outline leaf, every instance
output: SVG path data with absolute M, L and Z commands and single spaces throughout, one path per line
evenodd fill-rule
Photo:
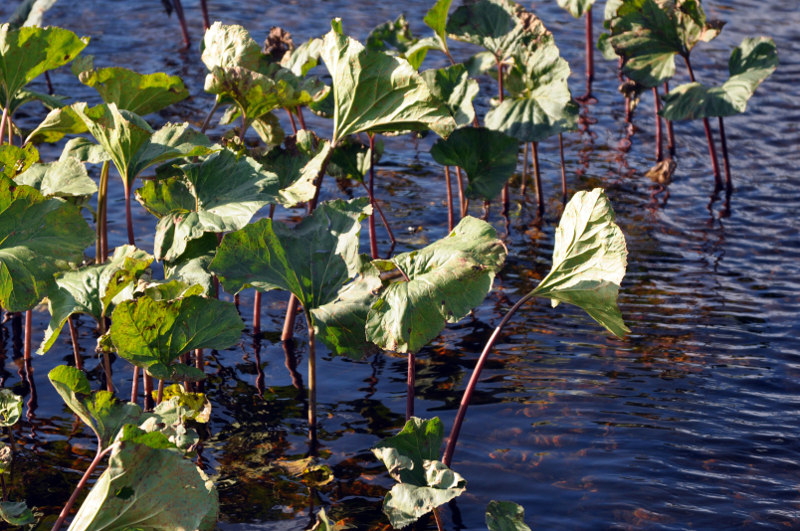
M 214 529 L 219 508 L 217 492 L 212 481 L 198 468 L 169 443 L 164 435 L 159 433 L 145 433 L 130 425 L 110 454 L 109 465 L 97 481 L 81 506 L 70 527 L 69 531 L 96 531 L 118 529 L 180 529 L 205 531 Z
M 455 131 L 446 139 L 440 139 L 431 149 L 430 153 L 436 162 L 448 166 L 458 166 L 465 170 L 469 180 L 466 190 L 467 197 L 490 200 L 496 197 L 516 169 L 518 154 L 518 141 L 500 132 L 484 128 L 464 127 Z
M 399 529 L 414 522 L 422 516 L 464 492 L 466 483 L 462 477 L 437 460 L 443 439 L 443 425 L 437 417 L 429 420 L 412 417 L 398 435 L 385 439 L 377 444 L 372 450 L 376 457 L 384 462 L 391 476 L 398 481 L 384 499 L 383 509 L 389 518 L 392 526 Z
M 692 49 L 698 42 L 711 40 L 720 32 L 721 24 L 708 22 L 698 0 L 677 0 L 661 5 L 654 0 L 624 0 L 617 10 L 617 18 L 612 21 L 612 32 L 609 41 L 615 50 L 624 60 L 623 72 L 632 79 L 648 88 L 658 86 L 675 74 L 674 56 L 678 54 L 687 58 Z
M 470 78 L 466 68 L 463 64 L 456 64 L 449 67 L 433 70 L 428 70 L 421 73 L 432 95 L 442 101 L 449 111 L 455 122 L 457 127 L 470 125 L 475 118 L 475 112 L 472 101 L 479 92 L 478 82 Z
M 39 153 L 33 145 L 28 144 L 23 147 L 17 147 L 10 144 L 5 144 L 0 146 L 0 175 L 4 176 L 10 179 L 15 179 L 17 175 L 24 172 L 39 160 Z
M 56 0 L 23 0 L 16 9 L 8 21 L 13 30 L 23 26 L 43 26 L 43 14 L 55 4 Z
M 512 55 L 520 46 L 525 46 L 549 34 L 540 19 L 512 0 L 477 0 L 459 6 L 452 14 L 447 22 L 446 31 L 455 39 L 482 46 L 493 54 L 497 63 Z
M 8 427 L 17 423 L 21 416 L 23 402 L 22 397 L 16 394 L 9 389 L 3 388 L 0 391 L 0 427 Z
M 33 165 L 27 170 L 15 178 L 16 182 L 30 186 L 36 189 L 45 196 L 52 197 L 85 197 L 90 196 L 97 192 L 97 186 L 89 176 L 84 166 L 77 158 L 69 157 L 55 162 Z
M 179 379 L 201 379 L 205 376 L 198 369 L 174 362 L 181 354 L 198 348 L 225 349 L 239 342 L 244 325 L 233 304 L 196 295 L 190 295 L 176 300 L 154 300 L 148 296 L 120 303 L 112 313 L 111 338 L 120 356 L 137 366 L 144 369 L 155 378 L 172 380 Z
M 597 188 L 589 192 L 582 191 L 575 194 L 566 207 L 556 231 L 552 270 L 530 294 L 550 298 L 554 308 L 561 301 L 581 307 L 596 321 L 618 337 L 624 336 L 629 330 L 624 324 L 616 302 L 621 282 L 625 274 L 627 253 L 624 235 L 614 221 L 614 213 L 606 196 L 602 189 Z
M 2 501 L 0 504 L 0 518 L 7 523 L 16 526 L 21 526 L 35 523 L 36 519 L 31 511 L 27 506 L 25 502 L 20 502 Z
M 579 18 L 591 8 L 595 0 L 558 0 L 558 5 L 566 10 L 575 18 Z
M 26 144 L 32 142 L 39 143 L 43 142 L 52 143 L 59 141 L 67 134 L 78 134 L 86 132 L 88 130 L 81 116 L 76 112 L 76 108 L 85 106 L 84 102 L 51 110 L 45 118 L 28 136 L 26 140 Z M 89 112 L 93 115 L 95 112 L 93 107 Z
M 279 182 L 279 190 L 272 190 L 275 194 L 275 201 L 288 208 L 312 199 L 316 192 L 315 181 L 328 157 L 331 147 L 329 141 L 321 141 L 313 133 L 306 130 L 300 130 L 294 137 L 290 137 L 285 141 L 286 149 L 278 147 L 272 149 L 262 161 L 264 169 L 277 175 Z
M 542 40 L 534 50 L 526 49 L 514 57 L 514 62 L 507 76 L 506 86 L 513 97 L 506 99 L 486 114 L 485 122 L 487 127 L 504 133 L 515 138 L 521 142 L 539 142 L 551 136 L 577 128 L 579 109 L 577 105 L 572 99 L 567 82 L 570 71 L 568 63 L 560 57 L 559 51 L 551 37 Z
M 267 219 L 262 219 L 238 231 L 225 235 L 210 268 L 218 277 L 227 291 L 233 294 L 249 286 L 263 292 L 276 289 L 289 291 L 296 296 L 307 312 L 336 298 L 339 288 L 359 272 L 358 238 L 362 221 L 371 211 L 367 197 L 348 201 L 337 200 L 321 203 L 314 212 L 294 227 Z
M 214 284 L 213 276 L 208 270 L 217 248 L 217 234 L 207 233 L 202 237 L 188 242 L 184 253 L 175 260 L 164 263 L 165 275 L 168 280 L 178 280 L 190 285 L 201 286 L 203 295 L 213 294 Z
M 9 24 L 1 24 L 0 29 L 0 94 L 2 94 L 4 105 L 8 106 L 19 91 L 28 83 L 46 71 L 51 70 L 69 62 L 88 44 L 88 38 L 80 38 L 71 31 L 56 27 L 41 28 L 37 27 L 24 27 L 13 30 Z
M 120 109 L 125 109 L 140 115 L 145 115 L 156 112 L 187 98 L 189 93 L 180 77 L 176 76 L 170 76 L 165 73 L 141 74 L 123 67 L 114 67 L 95 69 L 91 55 L 73 63 L 73 71 L 82 83 L 97 90 L 105 103 L 114 103 Z
M 334 129 L 331 143 L 336 144 L 344 137 L 362 132 L 383 132 L 431 129 L 441 136 L 447 136 L 455 126 L 448 112 L 433 98 L 424 81 L 408 61 L 364 48 L 359 42 L 345 35 L 342 31 L 340 19 L 332 21 L 332 30 L 325 36 L 322 57 L 333 79 L 334 115 Z
M 47 295 L 54 285 L 53 275 L 58 271 L 67 268 L 69 262 L 80 262 L 83 258 L 83 251 L 94 239 L 94 233 L 80 214 L 77 208 L 59 199 L 45 199 L 36 189 L 23 185 L 17 185 L 9 179 L 0 176 L 0 304 L 9 312 L 25 311 L 31 308 Z
M 440 49 L 444 51 L 448 50 L 446 39 L 446 28 L 447 18 L 452 0 L 437 0 L 426 14 L 423 20 L 426 25 L 432 29 L 440 45 Z
M 691 83 L 673 88 L 664 98 L 664 105 L 660 114 L 669 120 L 678 120 L 695 119 L 716 116 L 729 116 L 745 112 L 748 101 L 758 87 L 778 66 L 777 50 L 773 40 L 767 37 L 745 38 L 741 45 L 733 50 L 729 63 L 730 78 L 720 86 L 709 88 L 699 83 Z
M 355 137 L 348 137 L 338 144 L 333 150 L 330 161 L 327 168 L 327 174 L 339 179 L 354 179 L 363 183 L 371 167 L 372 157 L 368 144 L 364 144 Z M 377 138 L 374 143 L 375 149 L 374 159 L 376 164 L 382 156 L 384 151 L 384 143 Z
M 529 526 L 524 523 L 524 509 L 519 505 L 512 502 L 491 500 L 487 506 L 486 515 L 486 524 L 489 531 L 531 531 Z
M 365 44 L 368 50 L 396 55 L 407 60 L 415 70 L 418 70 L 424 60 L 428 50 L 432 47 L 439 47 L 437 42 L 432 40 L 423 42 L 411 33 L 410 26 L 403 13 L 394 21 L 388 21 L 374 28 L 368 36 Z
M 94 432 L 98 439 L 101 451 L 111 445 L 124 425 L 131 423 L 137 423 L 143 411 L 137 404 L 118 401 L 110 391 L 99 391 L 93 392 L 87 377 L 80 369 L 64 365 L 60 365 L 50 371 L 48 377 L 51 383 L 70 409 Z
M 399 269 L 410 280 L 394 282 L 387 287 L 370 309 L 366 325 L 367 338 L 385 350 L 400 352 L 417 352 L 441 332 L 447 323 L 456 323 L 483 301 L 490 290 L 495 274 L 503 265 L 507 252 L 491 225 L 475 218 L 465 217 L 449 235 L 420 250 L 400 254 L 388 261 L 375 261 L 382 270 Z
M 375 301 L 383 285 L 377 270 L 371 268 L 343 287 L 339 292 L 334 300 L 312 309 L 316 334 L 334 354 L 346 356 L 352 359 L 359 360 L 369 353 L 374 350 L 374 345 L 366 339 L 365 328 L 370 308 Z
M 201 58 L 206 67 L 211 70 L 215 67 L 229 68 L 236 67 L 241 67 L 253 70 L 258 69 L 262 56 L 260 47 L 244 27 L 236 25 L 224 25 L 217 21 L 206 31 L 203 42 L 203 50 Z
M 281 65 L 299 77 L 305 77 L 309 71 L 315 67 L 318 63 L 322 46 L 323 44 L 322 39 L 314 38 L 289 51 L 281 58 Z
M 43 354 L 49 350 L 57 339 L 69 316 L 78 313 L 89 314 L 98 322 L 106 315 L 110 315 L 114 305 L 114 298 L 127 287 L 131 287 L 149 266 L 153 259 L 150 255 L 129 245 L 124 245 L 116 248 L 111 259 L 105 263 L 65 272 L 55 279 L 56 286 L 48 296 L 48 308 L 51 318 L 42 343 L 37 352 Z

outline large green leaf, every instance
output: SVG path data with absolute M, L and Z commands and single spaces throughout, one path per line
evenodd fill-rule
M 575 194 L 566 207 L 556 232 L 552 268 L 548 274 L 532 292 L 533 295 L 550 298 L 554 307 L 561 301 L 581 307 L 600 324 L 619 337 L 630 331 L 624 323 L 616 302 L 621 282 L 625 274 L 627 259 L 627 250 L 624 235 L 614 221 L 614 213 L 603 189 L 597 188 L 589 192 L 582 191 Z
M 276 191 L 276 200 L 285 207 L 289 208 L 312 199 L 316 192 L 315 182 L 325 162 L 329 158 L 330 142 L 319 140 L 313 133 L 306 130 L 301 130 L 293 137 L 288 137 L 284 143 L 286 148 L 275 147 L 261 160 L 264 169 L 272 172 L 278 176 L 280 189 Z
M 678 54 L 687 57 L 694 46 L 700 41 L 709 41 L 717 36 L 721 28 L 721 24 L 708 21 L 698 0 L 676 0 L 660 3 L 655 0 L 624 0 L 617 10 L 617 18 L 611 20 L 612 31 L 609 42 L 614 49 L 624 60 L 624 73 L 647 88 L 658 86 L 675 74 L 674 56 Z
M 89 176 L 84 166 L 77 158 L 69 157 L 50 163 L 36 163 L 15 178 L 16 182 L 30 186 L 36 189 L 45 196 L 54 197 L 84 197 L 93 195 L 98 189 L 96 184 Z
M 340 19 L 332 21 L 332 30 L 325 36 L 322 57 L 333 79 L 334 117 L 333 145 L 348 135 L 364 132 L 387 132 L 425 129 L 429 128 L 441 136 L 446 136 L 456 127 L 446 108 L 432 96 L 425 82 L 408 61 L 379 52 L 366 49 L 359 42 L 343 34 Z
M 178 529 L 208 531 L 214 529 L 218 511 L 218 496 L 213 483 L 196 465 L 187 459 L 160 433 L 146 433 L 133 426 L 126 426 L 110 455 L 108 467 L 99 478 L 83 503 L 70 526 L 68 531 L 96 531 L 130 529 Z
M 73 64 L 73 71 L 77 76 L 80 82 L 97 90 L 105 103 L 114 103 L 120 109 L 125 109 L 140 115 L 146 115 L 163 109 L 188 97 L 189 93 L 180 77 L 176 76 L 171 76 L 165 73 L 141 74 L 123 67 L 94 68 L 92 55 L 80 59 Z
M 8 427 L 14 425 L 20 419 L 23 402 L 22 397 L 16 394 L 11 389 L 2 388 L 0 391 L 0 427 Z
M 375 261 L 379 268 L 386 270 L 399 269 L 409 281 L 399 281 L 389 285 L 370 309 L 366 325 L 367 338 L 384 349 L 400 352 L 417 352 L 440 333 L 447 323 L 456 323 L 482 302 L 490 290 L 496 273 L 503 265 L 507 251 L 490 224 L 475 218 L 465 216 L 449 235 L 420 250 L 400 254 L 388 261 Z
M 371 268 L 361 274 L 354 280 L 342 288 L 335 299 L 311 310 L 313 318 L 317 337 L 323 341 L 335 354 L 347 356 L 357 360 L 362 359 L 365 355 L 374 350 L 374 346 L 366 337 L 365 330 L 367 317 L 370 309 L 382 289 L 383 284 L 376 269 Z
M 557 0 L 559 6 L 567 10 L 574 18 L 579 18 L 591 8 L 595 1 L 596 0 Z
M 466 67 L 460 63 L 445 68 L 424 71 L 421 74 L 433 96 L 442 101 L 446 106 L 458 127 L 470 125 L 476 116 L 472 101 L 479 92 L 479 87 L 476 80 L 470 79 Z
M 447 22 L 446 30 L 455 39 L 482 46 L 494 55 L 497 62 L 502 61 L 517 51 L 520 46 L 525 46 L 549 34 L 540 19 L 512 0 L 479 0 L 466 2 L 454 11 Z
M 18 175 L 24 172 L 40 159 L 37 149 L 33 145 L 29 144 L 22 147 L 18 147 L 10 144 L 5 144 L 0 147 L 0 175 L 13 179 Z
M 88 379 L 82 371 L 74 367 L 63 365 L 55 368 L 49 372 L 48 377 L 58 393 L 69 407 L 96 435 L 100 443 L 100 448 L 105 449 L 111 444 L 125 424 L 137 423 L 143 411 L 138 405 L 128 402 L 121 402 L 114 397 L 113 393 L 106 391 L 99 391 L 93 392 Z
M 699 83 L 692 83 L 673 88 L 664 98 L 664 104 L 660 114 L 669 120 L 678 120 L 695 119 L 716 116 L 729 116 L 745 112 L 748 101 L 760 84 L 777 68 L 778 62 L 777 50 L 773 40 L 767 37 L 745 38 L 740 46 L 733 50 L 729 63 L 730 78 L 720 86 L 709 88 Z
M 359 198 L 348 201 L 336 200 L 320 204 L 312 214 L 293 227 L 267 219 L 260 220 L 224 237 L 210 269 L 218 275 L 226 291 L 233 293 L 252 286 L 261 292 L 277 289 L 292 292 L 307 311 L 335 299 L 340 288 L 358 273 L 361 263 L 358 253 L 358 239 L 362 220 L 372 211 L 367 198 Z
M 73 271 L 66 272 L 56 278 L 56 288 L 48 295 L 48 306 L 51 318 L 42 343 L 38 351 L 39 355 L 46 353 L 56 341 L 69 316 L 78 313 L 91 315 L 98 322 L 113 311 L 114 301 L 133 295 L 122 291 L 130 291 L 137 278 L 141 276 L 153 260 L 152 256 L 128 244 L 116 248 L 113 257 L 105 263 L 86 267 Z
M 31 308 L 47 295 L 54 285 L 53 275 L 58 271 L 67 268 L 69 262 L 80 262 L 83 258 L 83 251 L 94 239 L 94 233 L 75 207 L 59 199 L 47 199 L 30 186 L 18 185 L 8 178 L 0 176 L 0 303 L 8 312 L 23 311 Z
M 394 21 L 388 21 L 372 30 L 368 36 L 365 44 L 367 49 L 399 56 L 407 60 L 415 70 L 419 69 L 429 49 L 440 49 L 440 44 L 436 39 L 430 38 L 420 39 L 414 36 L 411 32 L 410 26 L 403 13 Z
M 469 181 L 465 193 L 471 198 L 481 198 L 488 200 L 495 198 L 516 169 L 518 156 L 518 140 L 503 133 L 485 128 L 464 127 L 455 131 L 446 139 L 440 139 L 431 149 L 431 155 L 438 163 L 448 166 L 458 166 L 465 170 Z
M 175 300 L 154 300 L 148 296 L 122 302 L 117 305 L 112 315 L 111 338 L 120 356 L 137 366 L 145 369 L 153 377 L 161 379 L 196 379 L 204 377 L 198 369 L 174 362 L 183 353 L 199 348 L 224 349 L 238 343 L 244 324 L 232 303 L 191 295 Z
M 422 516 L 464 492 L 466 481 L 458 474 L 438 460 L 440 447 L 443 439 L 443 425 L 437 417 L 429 420 L 412 417 L 398 435 L 385 439 L 377 444 L 372 450 L 376 457 L 383 461 L 391 476 L 398 482 L 387 495 L 384 501 L 383 508 L 393 527 L 398 529 L 413 523 Z
M 36 27 L 24 27 L 13 30 L 9 24 L 1 24 L 0 29 L 0 92 L 3 98 L 3 105 L 9 105 L 17 93 L 28 83 L 46 71 L 51 70 L 69 62 L 88 44 L 88 38 L 80 38 L 71 31 L 55 27 L 40 28 Z
M 59 141 L 67 134 L 79 134 L 87 131 L 86 125 L 81 117 L 76 111 L 76 107 L 82 107 L 86 104 L 80 103 L 62 107 L 51 110 L 45 118 L 27 137 L 26 143 L 36 142 L 37 143 L 44 142 L 51 143 Z M 87 112 L 92 116 L 95 112 Z
M 439 46 L 442 51 L 448 52 L 448 48 L 446 40 L 447 34 L 446 27 L 448 15 L 452 0 L 437 0 L 433 6 L 429 10 L 426 14 L 423 20 L 425 24 L 433 30 L 436 38 L 439 42 Z
M 519 505 L 512 502 L 491 500 L 487 506 L 486 513 L 486 524 L 489 531 L 531 531 L 530 527 L 524 523 L 524 509 Z
M 538 142 L 559 133 L 576 129 L 579 111 L 577 104 L 572 99 L 567 82 L 570 72 L 568 63 L 560 57 L 559 52 L 551 36 L 547 36 L 538 42 L 535 47 L 523 49 L 515 55 L 513 64 L 507 75 L 506 86 L 512 97 L 506 99 L 487 113 L 485 123 L 488 128 L 500 131 L 522 142 Z
M 0 504 L 0 518 L 7 523 L 16 526 L 21 526 L 36 523 L 36 518 L 27 506 L 25 502 L 20 502 L 2 501 Z

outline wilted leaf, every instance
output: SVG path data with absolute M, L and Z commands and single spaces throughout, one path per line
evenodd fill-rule
M 486 515 L 486 524 L 489 531 L 531 531 L 529 526 L 524 523 L 524 509 L 519 505 L 513 502 L 492 500 L 487 506 Z
M 531 293 L 535 295 L 550 298 L 554 307 L 560 302 L 566 302 L 581 307 L 600 324 L 619 337 L 624 336 L 629 330 L 624 323 L 616 302 L 621 281 L 625 275 L 627 252 L 624 235 L 614 221 L 614 213 L 606 196 L 602 189 L 597 188 L 589 192 L 582 191 L 575 194 L 566 207 L 556 231 L 552 270 Z

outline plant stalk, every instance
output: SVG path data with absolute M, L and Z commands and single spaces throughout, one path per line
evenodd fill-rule
M 381 219 L 383 224 L 386 229 L 391 242 L 393 247 L 395 246 L 396 240 L 389 224 L 381 206 L 380 207 L 380 202 L 375 199 L 373 205 L 378 214 Z M 362 186 L 368 194 L 369 190 L 366 184 L 362 180 L 361 182 Z
M 212 118 L 215 113 L 218 109 L 220 105 L 220 101 L 216 100 L 212 108 L 205 119 L 201 127 L 200 132 L 205 133 L 209 126 Z M 205 0 L 202 1 L 205 2 Z
M 720 170 L 715 147 L 709 121 L 707 117 L 703 119 L 704 127 L 710 154 L 715 182 L 715 186 L 717 190 L 722 189 L 722 182 Z M 694 74 L 688 55 L 683 56 L 692 82 L 696 82 Z
M 451 185 L 451 179 L 450 170 L 449 166 L 445 166 L 445 179 L 447 200 L 448 210 L 448 230 L 452 231 L 454 227 L 454 212 L 453 199 Z
M 126 217 L 127 229 L 128 243 L 135 246 L 134 234 L 133 227 L 131 207 L 130 185 L 126 181 L 123 183 L 124 187 L 124 194 Z
M 195 367 L 205 373 L 204 362 L 203 349 L 199 348 L 195 350 Z M 196 387 L 199 393 L 204 391 L 204 384 L 202 380 L 196 383 Z
M 173 3 L 177 17 L 178 17 L 181 29 L 184 45 L 184 49 L 188 49 L 191 44 L 190 38 L 181 2 L 181 0 L 173 0 Z
M 207 5 L 207 0 L 200 0 L 201 9 L 203 20 L 204 27 L 204 31 L 206 31 L 210 28 L 210 24 Z
M 527 200 L 527 184 L 529 168 L 529 145 L 526 141 L 523 146 L 523 170 L 521 182 L 520 191 L 521 195 Z
M 663 135 L 661 118 L 659 114 L 660 108 L 660 102 L 657 87 L 653 87 L 652 91 L 654 98 L 654 111 L 656 123 L 656 162 L 660 162 L 663 158 L 662 137 Z
M 91 475 L 106 455 L 111 451 L 114 446 L 112 445 L 104 450 L 98 452 L 79 482 L 69 499 L 60 513 L 58 518 L 50 531 L 58 531 L 62 526 L 79 495 Z
M 585 26 L 586 40 L 585 44 L 586 64 L 586 92 L 585 97 L 588 99 L 591 95 L 591 89 L 594 78 L 594 53 L 593 30 L 593 11 L 591 6 L 585 11 Z
M 293 134 L 297 134 L 298 130 L 293 114 L 288 108 L 284 108 L 289 118 L 293 133 Z
M 670 120 L 665 120 L 667 125 L 668 141 L 668 149 L 671 157 L 675 155 L 675 143 L 673 122 Z M 666 80 L 664 83 L 664 95 L 669 94 L 669 85 Z
M 136 402 L 137 404 L 138 396 L 139 378 L 140 370 L 138 366 L 133 366 L 133 373 L 131 391 L 131 402 L 135 404 Z
M 719 115 L 718 119 L 722 152 L 723 157 L 726 185 L 726 189 L 728 192 L 732 192 L 732 181 L 728 153 L 723 117 Z
M 317 436 L 316 396 L 316 380 L 315 331 L 310 313 L 304 309 L 304 313 L 306 320 L 308 331 L 308 345 L 309 349 L 308 362 L 308 402 L 309 443 L 313 454 L 316 446 Z
M 32 347 L 32 310 L 27 310 L 25 313 L 25 324 L 24 347 L 24 358 L 23 358 L 26 363 L 31 361 Z
M 460 219 L 466 217 L 468 210 L 468 200 L 465 199 L 463 183 L 462 175 L 460 167 L 456 166 L 455 168 L 458 191 L 460 214 Z
M 160 404 L 163 400 L 164 386 L 164 381 L 163 379 L 159 379 L 157 394 L 156 404 Z
M 370 160 L 370 164 L 368 192 L 370 203 L 374 211 L 374 142 L 375 134 L 368 134 L 369 138 Z M 375 219 L 374 212 L 371 212 L 368 219 L 370 249 L 371 255 L 373 260 L 378 258 L 378 254 L 376 234 Z
M 534 178 L 535 190 L 537 198 L 537 212 L 540 217 L 544 212 L 544 202 L 541 178 L 540 166 L 538 156 L 538 142 L 531 142 L 532 158 L 532 164 L 534 172 Z
M 102 165 L 98 190 L 97 225 L 96 263 L 100 264 L 105 263 L 108 254 L 107 231 L 107 208 L 108 182 L 110 165 L 109 161 L 105 161 Z
M 534 296 L 532 291 L 519 300 L 506 314 L 493 332 L 486 344 L 474 369 L 464 393 L 449 437 L 444 455 L 442 460 L 445 465 L 451 466 L 453 456 L 459 435 L 466 413 L 468 407 L 489 353 L 499 336 L 504 327 L 519 308 Z
M 302 112 L 302 108 L 298 105 L 295 109 L 297 114 L 298 120 L 299 125 L 301 130 L 305 130 L 306 129 L 306 125 L 304 119 L 303 113 Z
M 406 417 L 407 422 L 414 414 L 415 388 L 415 354 L 409 351 L 408 356 L 407 383 Z
M 70 315 L 67 320 L 69 328 L 71 341 L 74 355 L 75 365 L 77 369 L 82 370 L 83 366 L 82 358 L 80 352 L 77 329 L 76 328 L 72 315 Z
M 562 200 L 562 203 L 566 204 L 567 200 L 567 189 L 566 172 L 564 152 L 563 143 L 563 135 L 559 132 L 559 149 L 561 169 Z
M 5 129 L 5 125 L 8 117 L 7 108 L 5 105 L 3 108 L 2 114 L 2 118 L 0 118 L 0 145 L 3 145 L 4 135 Z

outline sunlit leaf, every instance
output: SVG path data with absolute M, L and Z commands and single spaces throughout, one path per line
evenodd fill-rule
M 575 194 L 566 207 L 556 231 L 552 269 L 533 291 L 534 295 L 550 298 L 554 307 L 561 301 L 581 307 L 600 324 L 619 337 L 624 336 L 629 330 L 624 323 L 616 302 L 620 285 L 625 273 L 627 261 L 627 250 L 624 235 L 614 221 L 614 214 L 609 201 L 602 189 L 597 188 L 589 192 L 582 191 Z
M 413 35 L 405 15 L 401 14 L 395 21 L 388 21 L 378 26 L 368 35 L 365 45 L 367 49 L 399 56 L 407 60 L 415 70 L 418 70 L 430 48 L 439 48 L 438 42 L 432 39 L 419 39 Z
M 67 269 L 70 262 L 80 262 L 83 258 L 83 251 L 94 239 L 94 233 L 80 214 L 77 208 L 59 199 L 47 199 L 31 187 L 16 184 L 12 180 L 0 176 L 0 304 L 9 312 L 28 310 L 44 298 L 55 285 L 53 275 L 60 270 Z
M 437 0 L 433 6 L 429 10 L 426 14 L 423 20 L 425 24 L 433 30 L 437 40 L 438 40 L 440 49 L 444 51 L 448 50 L 446 39 L 447 35 L 446 28 L 447 19 L 452 0 Z
M 52 163 L 35 164 L 15 178 L 16 182 L 30 186 L 36 189 L 45 196 L 58 197 L 81 197 L 90 196 L 97 192 L 97 185 L 89 176 L 84 166 L 77 158 L 69 157 Z
M 24 26 L 43 26 L 43 14 L 55 4 L 56 0 L 23 0 L 18 6 L 8 21 L 11 27 L 15 29 Z
M 531 531 L 530 527 L 524 523 L 524 509 L 519 505 L 513 502 L 492 500 L 487 506 L 486 513 L 486 524 L 489 531 Z
M 76 107 L 86 105 L 79 103 L 51 110 L 45 118 L 27 137 L 26 143 L 34 142 L 38 143 L 42 142 L 51 143 L 58 141 L 68 134 L 79 134 L 87 131 L 87 127 L 80 115 L 76 111 Z
M 39 160 L 39 153 L 33 145 L 28 144 L 21 148 L 10 144 L 5 144 L 0 147 L 0 175 L 7 177 L 10 179 L 15 179 L 17 175 L 24 172 Z
M 591 8 L 595 0 L 557 0 L 559 6 L 567 10 L 574 18 L 580 18 L 587 11 Z
M 431 155 L 438 163 L 448 166 L 459 166 L 467 172 L 468 182 L 466 193 L 468 197 L 490 200 L 496 197 L 516 169 L 518 156 L 518 140 L 503 133 L 485 128 L 464 127 L 455 131 L 446 139 L 440 139 L 431 149 Z
M 16 394 L 11 390 L 3 387 L 0 391 L 0 427 L 8 427 L 14 425 L 20 419 L 23 402 L 22 397 Z
M 458 128 L 472 123 L 475 117 L 475 112 L 472 101 L 479 92 L 478 82 L 470 78 L 466 68 L 463 64 L 456 64 L 449 67 L 433 70 L 424 71 L 421 74 L 433 96 L 445 103 Z
M 225 235 L 211 266 L 228 292 L 235 293 L 250 286 L 262 291 L 277 289 L 292 292 L 307 311 L 336 299 L 339 288 L 359 272 L 358 238 L 362 221 L 371 211 L 367 197 L 346 202 L 341 200 L 330 201 L 320 204 L 312 214 L 293 227 L 267 219 L 262 219 L 238 231 Z

